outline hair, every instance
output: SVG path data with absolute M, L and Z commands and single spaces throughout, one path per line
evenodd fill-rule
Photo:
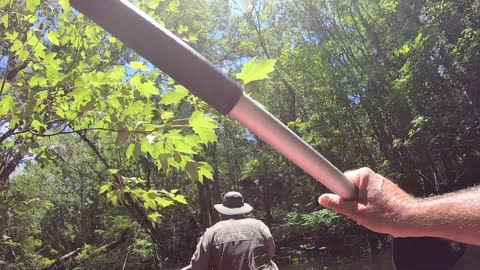
M 245 214 L 233 215 L 227 215 L 221 214 L 221 220 L 235 219 L 238 220 L 236 219 L 241 219 L 245 218 Z

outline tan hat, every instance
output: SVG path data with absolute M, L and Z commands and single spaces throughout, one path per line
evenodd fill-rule
M 223 198 L 223 203 L 221 204 L 215 204 L 214 206 L 217 211 L 221 214 L 226 215 L 237 215 L 246 214 L 252 211 L 254 209 L 249 204 L 245 203 L 244 202 L 242 194 L 238 192 L 232 191 L 227 193 L 226 193 Z

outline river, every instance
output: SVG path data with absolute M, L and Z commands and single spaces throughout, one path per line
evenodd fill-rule
M 394 270 L 392 263 L 391 250 L 388 249 L 383 251 L 376 255 L 370 255 L 362 257 L 334 257 L 318 258 L 307 263 L 294 264 L 288 265 L 279 265 L 279 270 Z M 179 269 L 178 267 L 176 268 L 169 268 L 165 270 Z
M 328 258 L 324 258 L 316 259 L 307 263 L 300 264 L 296 264 L 285 266 L 279 266 L 280 269 L 285 270 L 354 270 L 394 270 L 392 263 L 391 252 L 390 250 L 385 250 L 380 253 L 376 255 L 371 255 L 363 257 L 348 257 Z

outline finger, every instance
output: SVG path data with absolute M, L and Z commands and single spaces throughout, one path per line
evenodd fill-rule
M 358 180 L 359 176 L 359 171 L 357 170 L 351 170 L 344 172 L 344 174 L 349 180 L 357 182 L 356 181 Z
M 361 180 L 369 179 L 374 172 L 370 169 L 365 167 L 359 169 L 347 171 L 344 174 L 347 178 L 353 182 L 358 186 L 364 181 Z
M 324 194 L 319 197 L 319 203 L 326 208 L 330 209 L 334 211 L 350 217 L 354 219 L 357 215 L 360 206 L 358 202 L 354 201 L 349 201 L 343 200 L 340 196 L 333 194 Z

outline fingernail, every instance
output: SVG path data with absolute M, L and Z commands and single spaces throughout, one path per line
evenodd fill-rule
M 330 202 L 330 198 L 327 196 L 324 195 L 319 198 L 319 202 L 320 204 L 325 206 L 326 205 Z

